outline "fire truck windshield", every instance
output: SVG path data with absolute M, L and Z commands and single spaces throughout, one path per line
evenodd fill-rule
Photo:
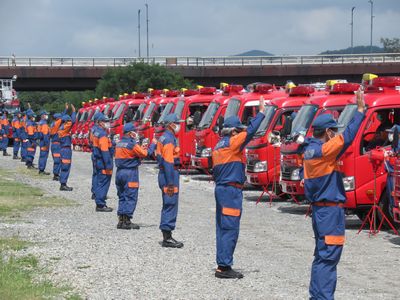
M 157 123 L 162 123 L 166 117 L 171 111 L 173 107 L 174 103 L 171 102 L 167 104 L 162 112 L 160 117 Z
M 149 120 L 155 108 L 156 104 L 153 102 L 152 101 L 149 107 L 146 111 L 142 119 L 142 121 Z
M 146 106 L 146 104 L 145 103 L 141 103 L 135 113 L 133 120 L 135 121 L 139 121 L 143 111 Z
M 81 116 L 79 120 L 79 122 L 82 122 L 87 120 L 87 115 L 88 117 L 87 112 L 88 111 L 84 111 Z
M 355 104 L 348 104 L 350 105 L 346 105 L 346 106 L 340 115 L 338 121 L 339 124 L 344 125 L 342 128 L 339 128 L 338 132 L 341 133 L 345 130 L 347 126 L 352 119 L 354 115 L 357 110 L 357 105 Z
M 103 112 L 103 114 L 107 116 L 108 114 L 108 112 L 110 108 L 110 104 L 107 104 Z
M 118 120 L 120 116 L 124 110 L 124 109 L 126 105 L 123 103 L 121 103 L 118 108 L 113 118 L 113 120 Z
M 265 134 L 265 133 L 269 126 L 277 108 L 278 107 L 271 105 L 269 105 L 265 107 L 265 113 L 264 111 L 265 116 L 264 120 L 263 120 L 258 129 L 254 137 L 258 137 Z
M 227 107 L 224 117 L 224 119 L 229 118 L 227 117 L 238 115 L 238 113 L 240 106 L 241 102 L 237 99 L 231 99 Z
M 291 132 L 291 136 L 293 136 L 298 133 L 302 133 L 305 134 L 308 130 L 311 124 L 318 109 L 318 106 L 314 105 L 304 105 L 299 111 L 294 120 L 293 123 Z
M 97 107 L 91 118 L 91 121 L 94 121 L 94 116 L 100 111 L 100 107 Z
M 214 102 L 212 102 L 207 109 L 202 118 L 198 126 L 198 128 L 202 129 L 209 128 L 216 113 L 220 105 L 218 103 Z
M 182 115 L 185 104 L 185 101 L 183 100 L 182 100 L 178 101 L 178 102 L 174 112 L 180 121 L 182 119 Z

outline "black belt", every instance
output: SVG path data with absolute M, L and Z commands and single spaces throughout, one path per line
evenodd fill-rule
M 324 201 L 319 201 L 317 202 L 313 202 L 312 204 L 313 206 L 324 207 L 338 207 L 342 208 L 344 207 L 344 203 L 340 202 Z
M 231 182 L 227 183 L 226 185 L 234 187 L 239 189 L 243 189 L 244 185 L 239 183 Z

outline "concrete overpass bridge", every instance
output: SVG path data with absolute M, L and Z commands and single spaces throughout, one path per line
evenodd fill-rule
M 221 82 L 238 83 L 245 84 L 258 81 L 283 84 L 288 80 L 292 80 L 297 83 L 306 83 L 336 78 L 359 82 L 361 78 L 361 74 L 369 72 L 381 75 L 400 75 L 400 53 L 385 53 L 383 54 L 327 55 L 244 57 L 238 56 L 216 57 L 155 57 L 145 58 L 123 57 L 91 57 L 0 57 L 0 78 L 9 78 L 16 74 L 18 78 L 15 84 L 15 88 L 20 91 L 27 90 L 75 90 L 94 89 L 97 82 L 108 68 L 123 67 L 135 62 L 141 62 L 161 65 L 172 71 L 177 72 L 199 84 L 208 85 L 217 85 Z

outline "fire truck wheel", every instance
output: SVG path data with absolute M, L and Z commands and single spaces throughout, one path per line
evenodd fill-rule
M 386 216 L 396 229 L 400 228 L 400 224 L 394 221 L 393 211 L 393 207 L 390 205 L 390 201 L 388 196 L 387 195 L 386 190 L 384 190 L 381 196 L 381 198 L 379 204 L 380 207 Z M 383 225 L 385 229 L 390 229 L 390 228 L 386 222 Z M 381 214 L 378 213 L 378 218 L 380 222 L 382 218 Z

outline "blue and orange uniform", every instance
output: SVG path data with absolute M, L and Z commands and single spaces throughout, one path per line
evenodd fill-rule
M 139 184 L 139 172 L 138 168 L 142 162 L 140 160 L 153 154 L 156 144 L 151 144 L 148 150 L 140 146 L 135 139 L 127 135 L 127 133 L 136 131 L 133 123 L 127 123 L 124 127 L 124 131 L 125 135 L 122 138 L 116 145 L 115 160 L 115 164 L 117 168 L 116 177 L 116 184 L 119 200 L 118 213 L 117 211 L 118 216 L 126 216 L 130 219 L 132 218 L 137 204 Z
M 238 240 L 242 210 L 243 195 L 242 190 L 245 179 L 245 162 L 243 152 L 246 146 L 250 141 L 256 132 L 265 116 L 263 113 L 258 113 L 251 121 L 247 129 L 235 135 L 224 135 L 217 144 L 212 154 L 213 166 L 213 174 L 216 185 L 215 189 L 216 209 L 216 249 L 217 247 L 216 259 L 218 267 L 217 272 L 219 272 L 225 268 L 230 269 L 233 263 L 233 255 Z M 237 116 L 231 116 L 226 119 L 224 123 L 224 128 L 232 128 L 245 129 Z
M 50 127 L 51 149 L 52 156 L 53 160 L 53 180 L 57 181 L 59 180 L 61 165 L 61 156 L 60 151 L 61 149 L 60 144 L 60 140 L 58 135 L 58 131 L 60 127 L 62 122 L 61 118 L 63 114 L 57 113 L 53 116 L 54 119 Z
M 3 150 L 3 154 L 4 156 L 8 156 L 7 151 L 7 149 L 9 141 L 8 135 L 10 130 L 10 123 L 6 112 L 4 112 L 1 120 L 2 126 L 2 142 L 1 149 Z
M 94 153 L 93 148 L 93 139 L 94 135 L 93 134 L 98 128 L 97 124 L 94 124 L 90 130 L 89 131 L 89 138 L 88 136 L 89 147 L 91 151 L 92 171 L 92 179 L 91 188 L 92 198 L 94 201 L 95 197 L 95 192 L 97 185 L 97 173 L 96 162 Z M 94 117 L 94 121 L 97 122 L 96 117 L 95 115 Z
M 60 142 L 61 169 L 60 170 L 60 181 L 59 179 L 61 185 L 60 190 L 72 191 L 72 188 L 67 186 L 67 182 L 69 177 L 71 167 L 72 153 L 71 144 L 72 146 L 71 134 L 71 130 L 74 123 L 76 119 L 76 113 L 77 112 L 73 111 L 70 117 L 67 113 L 61 117 L 62 123 L 57 132 Z
M 28 137 L 26 128 L 27 122 L 27 115 L 26 115 L 29 111 L 25 112 L 24 111 L 20 124 L 21 126 L 20 131 L 21 149 L 21 161 L 26 163 L 27 155 Z
M 36 122 L 34 120 L 35 114 L 34 116 L 33 112 L 28 112 L 27 115 L 26 129 L 27 137 L 27 147 L 26 164 L 28 168 L 33 168 L 33 163 L 36 151 L 38 135 Z
M 112 175 L 113 170 L 112 145 L 111 141 L 108 136 L 106 130 L 101 127 L 102 126 L 97 126 L 93 132 L 93 152 L 95 160 L 96 168 L 96 179 L 95 196 L 96 208 L 107 208 L 106 199 L 108 191 L 110 186 Z
M 39 122 L 37 127 L 38 131 L 38 135 L 40 142 L 39 147 L 40 145 L 40 152 L 39 161 L 38 165 L 39 173 L 44 173 L 46 166 L 49 152 L 50 148 L 50 129 L 48 124 L 46 120 L 42 118 Z M 43 116 L 48 115 L 47 111 L 40 114 Z
M 356 112 L 354 116 L 343 133 L 332 138 L 325 143 L 321 140 L 313 137 L 306 140 L 304 148 L 304 186 L 306 198 L 310 201 L 313 207 L 312 222 L 316 244 L 314 254 L 314 260 L 312 266 L 310 288 L 309 290 L 311 299 L 333 299 L 337 280 L 337 265 L 339 262 L 345 240 L 345 223 L 344 204 L 346 200 L 346 196 L 342 178 L 344 178 L 337 163 L 342 155 L 351 144 L 354 139 L 364 117 L 364 113 Z M 323 114 L 316 118 L 313 124 L 314 130 L 322 130 L 339 127 L 331 114 Z
M 13 149 L 13 159 L 18 159 L 18 154 L 20 149 L 21 141 L 21 131 L 22 129 L 20 117 L 19 115 L 22 113 L 18 112 L 14 115 L 11 125 L 12 125 L 12 135 L 14 140 Z

